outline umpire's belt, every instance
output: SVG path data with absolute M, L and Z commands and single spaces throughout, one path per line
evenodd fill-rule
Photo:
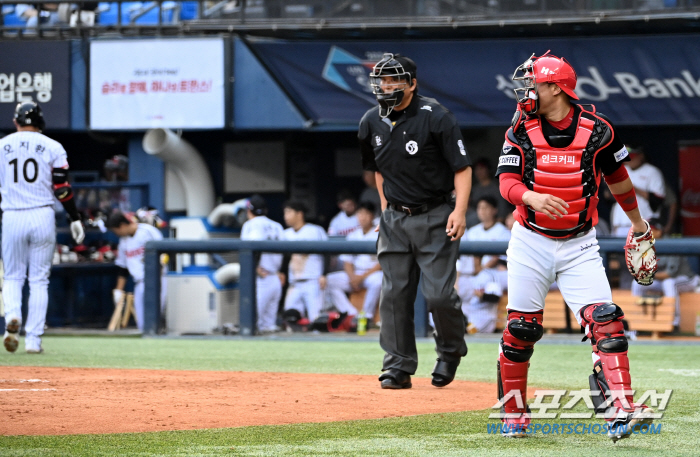
M 447 202 L 452 200 L 452 195 L 448 193 L 448 195 L 434 199 L 422 205 L 418 206 L 407 206 L 391 202 L 387 202 L 387 207 L 407 214 L 410 216 L 418 215 L 429 211 Z

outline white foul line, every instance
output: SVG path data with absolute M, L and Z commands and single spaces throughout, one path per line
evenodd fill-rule
M 0 389 L 0 391 L 6 392 L 7 391 L 29 391 L 33 392 L 40 391 L 56 391 L 57 389 L 50 388 L 42 389 L 25 389 L 11 388 L 9 389 Z

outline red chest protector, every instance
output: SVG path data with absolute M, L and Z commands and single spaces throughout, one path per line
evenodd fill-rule
M 553 221 L 543 213 L 537 212 L 526 206 L 518 206 L 518 219 L 521 223 L 526 222 L 531 229 L 551 238 L 567 238 L 584 229 L 596 225 L 598 220 L 596 208 L 598 202 L 597 191 L 601 176 L 595 174 L 592 158 L 583 164 L 582 159 L 591 139 L 595 121 L 579 115 L 575 137 L 569 146 L 562 148 L 554 148 L 547 143 L 543 134 L 539 117 L 525 121 L 524 128 L 534 151 L 529 160 L 534 160 L 532 180 L 524 183 L 533 191 L 556 196 L 569 203 L 568 214 Z M 596 186 L 586 185 L 586 176 L 594 176 Z

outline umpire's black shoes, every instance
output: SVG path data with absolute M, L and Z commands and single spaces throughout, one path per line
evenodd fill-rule
M 412 387 L 411 379 L 411 375 L 404 371 L 393 368 L 386 371 L 380 375 L 379 379 L 382 389 L 407 389 Z
M 447 362 L 438 358 L 432 373 L 432 385 L 438 387 L 445 387 L 453 381 L 456 373 L 457 368 L 459 365 L 460 361 L 452 362 Z

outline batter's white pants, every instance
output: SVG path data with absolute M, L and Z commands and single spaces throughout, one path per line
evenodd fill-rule
M 612 301 L 611 290 L 599 252 L 599 248 L 594 229 L 581 236 L 566 240 L 557 240 L 548 238 L 523 227 L 516 222 L 513 227 L 508 249 L 508 308 L 524 312 L 536 312 L 543 309 L 545 297 L 552 282 L 556 281 L 564 299 L 580 323 L 579 309 L 588 304 Z
M 285 299 L 284 310 L 295 309 L 308 318 L 312 323 L 319 316 L 322 306 L 324 297 L 320 288 L 318 277 L 303 281 L 298 281 L 289 285 Z
M 327 274 L 327 292 L 330 296 L 334 306 L 341 313 L 345 312 L 349 315 L 356 315 L 357 311 L 348 298 L 346 294 L 353 291 L 347 273 L 343 271 L 340 271 Z M 361 285 L 366 291 L 363 304 L 363 313 L 368 319 L 373 318 L 379 302 L 383 277 L 382 270 L 373 273 L 364 279 Z
M 662 280 L 655 280 L 650 286 L 643 286 L 633 281 L 631 288 L 632 295 L 637 296 L 642 296 L 645 290 L 653 290 L 662 291 L 664 296 L 673 297 L 675 304 L 675 312 L 673 325 L 677 327 L 680 323 L 680 293 L 689 292 L 693 292 L 700 281 L 700 277 L 696 275 L 692 279 L 685 275 L 680 275 L 674 278 L 669 278 Z
M 282 285 L 278 275 L 275 273 L 271 273 L 264 277 L 257 276 L 256 281 L 257 323 L 258 331 L 270 331 L 276 329 L 276 322 L 278 307 L 282 292 Z
M 136 315 L 135 318 L 138 330 L 143 331 L 144 323 L 144 281 L 140 281 L 134 283 L 134 310 Z M 167 282 L 165 276 L 161 276 L 161 292 L 160 296 L 161 304 L 161 316 L 165 310 L 167 291 Z
M 28 279 L 30 291 L 28 303 L 28 313 L 25 328 L 26 334 L 25 347 L 35 349 L 39 349 L 44 329 L 48 304 L 48 289 L 50 270 L 54 253 L 56 237 L 55 214 L 52 206 L 21 210 L 6 210 L 2 218 L 2 251 L 4 263 L 4 281 L 2 294 L 5 306 L 6 321 L 13 318 L 22 319 L 21 311 L 22 291 L 25 280 Z

